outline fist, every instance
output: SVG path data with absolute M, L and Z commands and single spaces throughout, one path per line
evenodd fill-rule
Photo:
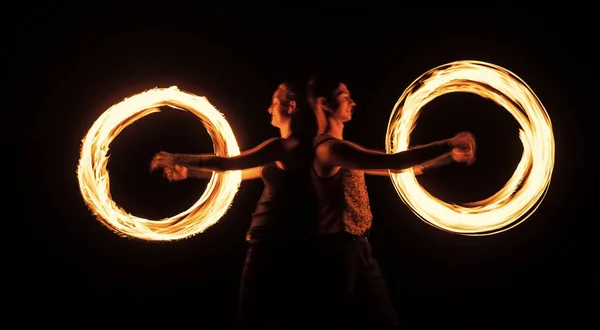
M 461 132 L 451 139 L 451 145 L 456 148 L 462 149 L 466 151 L 471 150 L 475 150 L 476 145 L 474 136 L 469 132 Z
M 451 143 L 453 147 L 452 153 L 452 157 L 454 161 L 465 163 L 469 165 L 473 164 L 475 160 L 476 150 L 476 144 L 474 136 L 469 132 L 461 132 L 451 139 Z
M 163 175 L 168 181 L 173 182 L 182 180 L 187 179 L 188 175 L 188 170 L 186 167 L 178 165 L 168 165 L 164 168 L 163 173 Z
M 475 154 L 474 150 L 467 150 L 454 147 L 451 153 L 452 159 L 457 162 L 466 163 L 466 165 L 472 165 L 475 161 Z
M 173 165 L 173 154 L 161 151 L 161 152 L 157 153 L 153 158 L 150 165 L 150 171 L 153 171 L 160 168 L 165 168 L 166 166 Z

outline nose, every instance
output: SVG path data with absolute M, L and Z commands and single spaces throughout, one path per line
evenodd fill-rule
M 273 114 L 272 106 L 268 107 L 267 111 L 269 114 Z

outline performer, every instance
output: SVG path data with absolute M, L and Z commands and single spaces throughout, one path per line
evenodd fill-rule
M 311 310 L 303 301 L 318 299 L 319 292 L 315 292 L 309 276 L 313 272 L 315 243 L 310 240 L 317 231 L 317 216 L 315 196 L 311 176 L 313 164 L 313 145 L 316 132 L 316 121 L 312 111 L 301 110 L 298 104 L 301 99 L 289 84 L 282 84 L 274 94 L 269 111 L 272 125 L 279 128 L 281 136 L 266 141 L 255 148 L 233 157 L 221 157 L 213 155 L 198 155 L 158 153 L 151 163 L 151 171 L 163 167 L 165 177 L 171 181 L 177 181 L 189 178 L 209 178 L 212 171 L 242 170 L 242 180 L 248 180 L 262 177 L 265 188 L 252 219 L 247 238 L 249 244 L 241 284 L 239 300 L 239 314 L 242 327 L 272 329 L 302 324 L 311 325 L 314 321 L 313 315 L 306 314 Z M 423 169 L 433 168 L 450 163 L 453 159 L 446 154 L 427 163 L 417 164 L 413 169 L 416 174 L 421 174 Z M 371 172 L 380 175 L 388 175 L 385 170 Z M 278 142 L 287 147 L 272 147 Z
M 318 221 L 316 246 L 315 287 L 320 293 L 320 299 L 315 302 L 315 313 L 323 326 L 342 329 L 350 325 L 352 321 L 349 309 L 352 305 L 364 307 L 373 320 L 370 329 L 398 329 L 400 323 L 378 264 L 372 255 L 371 246 L 367 237 L 367 232 L 371 226 L 372 218 L 364 174 L 389 175 L 389 170 L 403 170 L 413 167 L 418 175 L 432 168 L 447 164 L 453 161 L 471 164 L 475 159 L 475 140 L 469 132 L 460 133 L 452 138 L 392 154 L 367 149 L 343 138 L 344 124 L 352 119 L 355 103 L 346 84 L 337 80 L 322 78 L 313 78 L 307 85 L 308 101 L 315 113 L 319 124 L 319 132 L 314 144 L 315 156 L 311 175 L 317 193 Z
M 242 180 L 261 178 L 264 184 L 264 190 L 253 214 L 247 234 L 248 249 L 242 273 L 239 295 L 238 324 L 241 329 L 278 329 L 287 328 L 290 320 L 302 320 L 304 294 L 310 292 L 303 286 L 305 277 L 303 265 L 307 264 L 305 247 L 307 240 L 314 236 L 316 229 L 316 206 L 314 190 L 310 180 L 310 167 L 312 163 L 312 146 L 316 133 L 316 120 L 312 111 L 300 105 L 305 98 L 289 83 L 281 83 L 273 95 L 268 112 L 271 116 L 271 125 L 279 129 L 280 136 L 266 141 L 254 148 L 231 158 L 207 154 L 197 155 L 160 152 L 151 161 L 151 170 L 163 168 L 165 177 L 171 181 L 179 181 L 190 177 L 209 178 L 213 171 L 242 170 Z

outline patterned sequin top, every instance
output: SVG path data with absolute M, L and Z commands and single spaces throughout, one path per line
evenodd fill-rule
M 354 235 L 363 235 L 371 226 L 372 220 L 372 216 L 368 194 L 363 171 L 340 168 L 336 174 L 330 177 L 320 177 L 313 168 L 311 172 L 313 184 L 316 190 L 318 213 L 318 234 L 331 234 L 345 231 Z M 325 134 L 320 136 L 315 139 L 315 147 L 324 142 L 336 138 L 330 135 Z

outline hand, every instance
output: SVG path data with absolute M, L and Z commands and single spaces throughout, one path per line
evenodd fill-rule
M 462 132 L 457 134 L 457 135 L 450 139 L 450 143 L 453 147 L 463 149 L 466 151 L 473 150 L 474 152 L 476 144 L 474 136 L 469 132 Z
M 157 153 L 153 158 L 150 165 L 150 171 L 153 171 L 160 168 L 164 168 L 171 165 L 174 165 L 173 160 L 174 155 L 166 152 L 160 151 L 162 152 Z
M 469 132 L 461 132 L 451 139 L 450 143 L 453 147 L 452 153 L 452 157 L 454 161 L 466 163 L 468 165 L 472 165 L 475 161 L 476 148 L 476 144 L 474 136 Z
M 182 166 L 178 165 L 168 165 L 164 168 L 163 173 L 163 175 L 167 180 L 171 182 L 180 181 L 188 178 L 188 171 L 187 167 Z
M 475 161 L 476 157 L 475 156 L 475 150 L 467 150 L 455 147 L 452 151 L 451 154 L 452 158 L 454 161 L 459 162 L 466 163 L 466 165 L 472 165 Z

